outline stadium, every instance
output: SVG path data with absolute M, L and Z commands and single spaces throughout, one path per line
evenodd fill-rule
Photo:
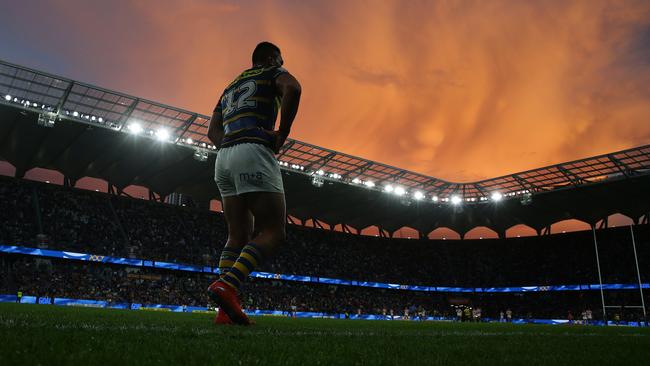
M 210 364 L 225 365 L 646 365 L 650 356 L 650 188 L 650 2 L 637 0 L 545 1 L 362 1 L 118 0 L 109 2 L 26 0 L 2 5 L 0 22 L 0 365 Z

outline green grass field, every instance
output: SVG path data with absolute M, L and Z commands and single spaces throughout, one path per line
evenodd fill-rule
M 393 365 L 397 364 L 484 365 L 488 364 L 537 365 L 615 365 L 650 365 L 650 329 L 618 327 L 553 326 L 496 324 L 468 324 L 433 322 L 333 320 L 327 319 L 295 319 L 264 317 L 255 318 L 257 325 L 251 327 L 213 326 L 210 314 L 175 313 L 84 308 L 38 305 L 0 304 L 0 365 L 73 365 L 140 364 L 163 365 L 177 364 L 200 365 L 329 365 L 344 364 Z

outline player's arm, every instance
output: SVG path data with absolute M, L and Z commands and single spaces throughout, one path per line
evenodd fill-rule
M 279 128 L 276 132 L 277 136 L 275 149 L 275 153 L 278 153 L 280 149 L 284 144 L 290 132 L 292 124 L 298 111 L 301 93 L 301 86 L 297 80 L 290 73 L 283 73 L 276 78 L 276 86 L 281 96 L 281 115 Z
M 221 105 L 220 101 L 219 101 L 213 112 L 209 125 L 208 132 L 208 137 L 211 142 L 218 148 L 221 144 L 224 135 L 223 122 L 223 118 L 221 109 Z

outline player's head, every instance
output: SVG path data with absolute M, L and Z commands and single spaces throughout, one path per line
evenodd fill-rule
M 269 42 L 260 42 L 256 47 L 253 52 L 252 56 L 252 60 L 253 66 L 274 66 L 279 67 L 283 65 L 283 61 L 279 47 Z

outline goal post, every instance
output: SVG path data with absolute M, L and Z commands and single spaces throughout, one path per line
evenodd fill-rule
M 591 225 L 593 237 L 595 254 L 596 260 L 601 300 L 603 315 L 603 320 L 605 325 L 608 325 L 607 309 L 615 308 L 642 309 L 643 319 L 643 323 L 647 326 L 647 316 L 644 297 L 640 271 L 639 267 L 634 230 L 634 224 L 629 226 L 634 257 L 635 267 L 637 276 L 639 293 L 641 300 L 641 305 L 607 305 L 605 302 L 604 289 L 603 287 L 602 276 L 596 231 L 596 225 Z

